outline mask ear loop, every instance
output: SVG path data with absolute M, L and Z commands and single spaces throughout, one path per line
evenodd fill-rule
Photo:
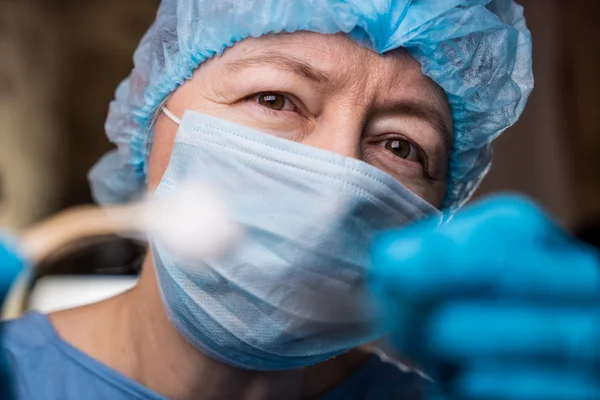
M 181 124 L 181 120 L 174 115 L 166 106 L 163 106 L 161 109 L 162 112 L 172 121 L 176 124 L 179 125 Z

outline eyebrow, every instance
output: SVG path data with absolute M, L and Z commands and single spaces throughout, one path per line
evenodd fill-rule
M 225 69 L 230 72 L 235 72 L 245 68 L 265 66 L 275 66 L 310 80 L 316 83 L 321 84 L 327 83 L 330 80 L 326 72 L 315 67 L 306 62 L 295 57 L 274 52 L 269 52 L 264 55 L 232 61 L 225 64 Z
M 399 114 L 419 119 L 427 123 L 435 129 L 441 137 L 445 147 L 449 150 L 451 149 L 453 143 L 453 139 L 450 127 L 447 124 L 443 114 L 434 107 L 424 102 L 407 100 L 388 104 L 377 110 L 380 112 Z

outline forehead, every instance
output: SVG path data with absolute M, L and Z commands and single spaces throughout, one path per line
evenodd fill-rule
M 296 32 L 265 35 L 258 38 L 248 38 L 225 51 L 221 59 L 226 62 L 248 58 L 267 58 L 273 54 L 281 54 L 303 60 L 318 69 L 327 72 L 332 85 L 349 84 L 357 83 L 361 80 L 370 80 L 369 85 L 376 86 L 383 102 L 390 96 L 397 100 L 399 96 L 430 100 L 440 103 L 441 107 L 447 107 L 448 102 L 444 91 L 434 82 L 422 73 L 420 64 L 403 49 L 397 49 L 383 55 L 357 43 L 344 34 L 324 34 L 309 32 Z

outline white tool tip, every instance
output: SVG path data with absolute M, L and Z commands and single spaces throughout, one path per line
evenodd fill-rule
M 237 223 L 232 219 L 225 202 L 213 188 L 194 182 L 187 182 L 180 185 L 170 194 L 160 199 L 149 202 L 143 214 L 143 223 L 152 239 L 164 246 L 178 257 L 190 262 L 221 257 L 234 246 L 240 236 L 240 229 Z

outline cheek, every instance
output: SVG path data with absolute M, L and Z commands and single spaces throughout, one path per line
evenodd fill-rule
M 156 126 L 150 156 L 148 163 L 148 189 L 150 193 L 154 192 L 161 180 L 168 166 L 173 149 L 175 137 L 179 127 L 163 115 L 158 120 Z
M 431 188 L 425 195 L 423 198 L 438 209 L 441 209 L 444 198 L 446 193 L 447 187 L 447 183 L 444 179 L 444 181 L 438 181 L 434 182 Z
M 445 196 L 446 186 L 445 182 L 440 182 L 438 181 L 425 184 L 417 181 L 405 179 L 396 179 L 401 183 L 407 188 L 415 194 L 435 207 L 439 209 L 441 208 L 444 197 Z
M 445 195 L 446 187 L 446 183 L 438 181 L 425 184 L 417 181 L 404 179 L 405 180 L 396 179 L 412 192 L 433 206 L 439 209 L 441 208 Z
M 406 165 L 401 165 L 399 160 L 389 155 L 390 153 L 377 148 L 370 146 L 369 150 L 364 152 L 363 161 L 389 174 L 397 181 L 403 185 L 416 195 L 420 197 L 435 207 L 440 208 L 445 195 L 446 185 L 446 179 L 442 180 L 429 180 L 424 177 L 422 167 L 416 163 L 406 163 Z

